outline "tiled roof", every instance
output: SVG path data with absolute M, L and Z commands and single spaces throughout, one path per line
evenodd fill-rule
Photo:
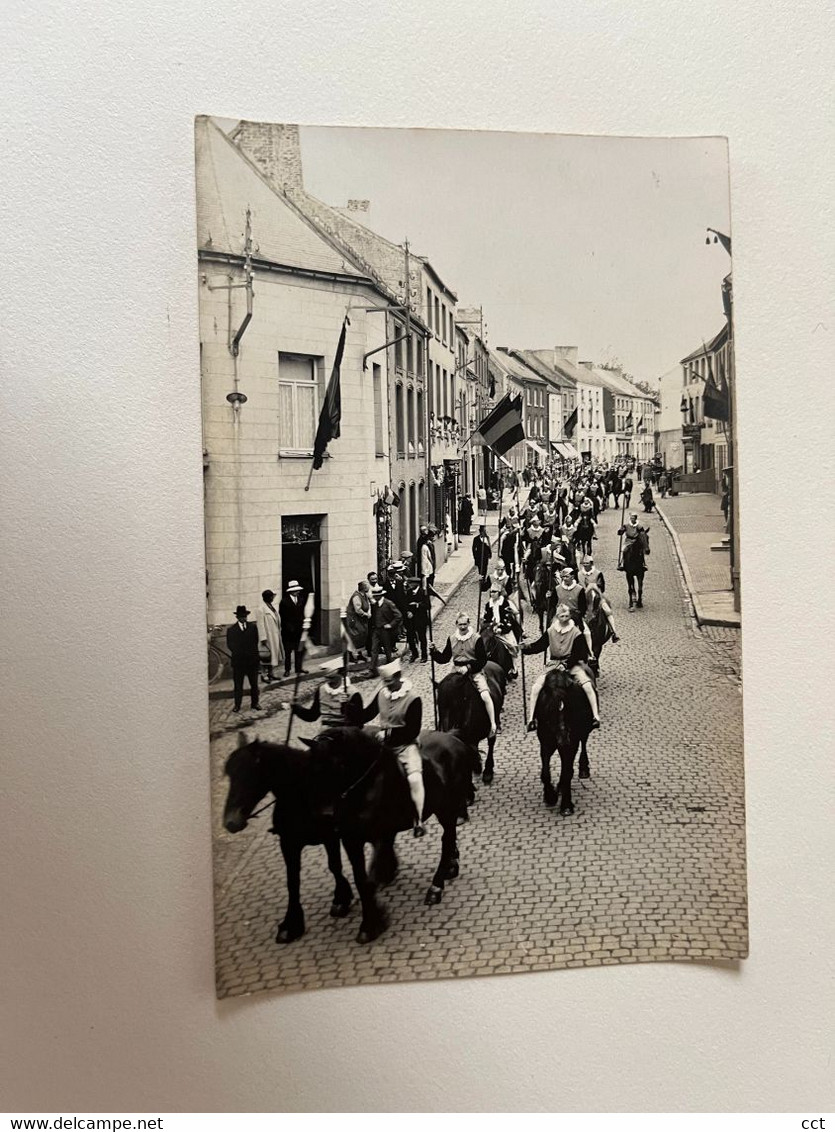
M 575 389 L 575 383 L 564 375 L 560 373 L 542 359 L 539 352 L 531 350 L 520 350 L 515 352 L 528 366 L 545 379 L 547 383 L 561 390 L 566 389 Z
M 279 265 L 361 278 L 366 275 L 316 231 L 281 194 L 275 190 L 261 173 L 215 124 L 206 118 L 198 118 L 196 125 L 197 239 L 199 249 L 241 255 L 243 251 L 247 206 L 251 212 L 252 237 L 255 258 L 266 260 Z
M 525 363 L 508 352 L 509 347 L 498 347 L 499 355 L 506 368 L 518 379 L 528 383 L 536 385 L 547 386 L 548 382 L 537 374 Z
M 726 342 L 728 334 L 727 322 L 722 328 L 711 340 L 682 359 L 680 364 L 684 364 L 704 357 L 709 353 L 715 352 Z

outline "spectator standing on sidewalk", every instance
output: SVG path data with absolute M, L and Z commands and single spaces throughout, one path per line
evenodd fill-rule
M 371 626 L 370 667 L 372 674 L 376 674 L 379 651 L 384 651 L 387 664 L 393 660 L 396 643 L 403 621 L 401 614 L 393 602 L 386 597 L 383 587 L 378 584 L 372 589 Z
M 429 525 L 423 524 L 420 528 L 420 535 L 416 545 L 416 551 L 418 558 L 418 569 L 420 577 L 428 579 L 428 584 L 434 585 L 436 565 L 436 558 L 432 530 Z
M 234 712 L 239 712 L 241 708 L 245 678 L 249 681 L 252 710 L 259 710 L 259 676 L 260 662 L 258 626 L 248 622 L 249 611 L 245 605 L 238 605 L 235 612 L 236 622 L 227 628 L 227 644 L 230 654 L 234 688 Z
M 478 533 L 473 540 L 472 551 L 475 565 L 482 579 L 486 577 L 489 567 L 490 560 L 492 556 L 492 550 L 490 540 L 487 534 L 486 526 L 480 525 Z
M 275 592 L 270 590 L 265 590 L 262 594 L 262 602 L 256 614 L 259 640 L 262 646 L 269 649 L 269 658 L 267 662 L 267 681 L 270 682 L 277 678 L 273 670 L 284 661 L 284 652 L 281 640 L 281 626 L 278 612 L 274 604 Z
M 355 653 L 358 660 L 364 660 L 363 650 L 368 648 L 369 642 L 369 632 L 371 617 L 370 585 L 367 581 L 361 580 L 357 583 L 357 588 L 351 596 L 346 606 L 345 621 L 346 630 L 352 649 L 349 655 L 349 659 L 353 659 Z
M 303 658 L 301 647 L 301 639 L 303 628 L 305 603 L 303 599 L 304 590 L 297 580 L 292 580 L 288 583 L 285 595 L 280 602 L 278 611 L 281 627 L 281 635 L 284 652 L 284 673 L 285 677 L 290 675 L 291 657 L 295 659 L 295 674 L 306 674 L 302 666 Z

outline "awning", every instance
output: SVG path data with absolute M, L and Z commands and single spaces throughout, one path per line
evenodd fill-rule
M 502 464 L 512 471 L 513 467 L 511 463 L 504 456 L 497 454 L 497 457 L 500 463 Z
M 574 459 L 576 460 L 581 458 L 578 452 L 571 443 L 563 441 L 562 446 L 565 451 L 565 455 L 567 459 Z
M 532 440 L 526 439 L 525 442 L 527 446 L 541 457 L 547 459 L 549 454 L 540 446 Z

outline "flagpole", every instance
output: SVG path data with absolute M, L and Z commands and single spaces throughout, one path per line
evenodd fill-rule
M 623 537 L 624 539 L 623 531 L 625 519 L 626 497 L 626 493 L 624 488 L 623 493 L 623 497 L 621 521 L 621 531 L 619 545 L 617 570 L 622 570 L 622 557 Z
M 519 644 L 519 652 L 521 664 L 522 688 L 522 700 L 523 722 L 527 728 L 527 704 L 524 653 L 523 649 L 524 639 L 524 613 L 521 586 L 521 567 L 519 555 L 519 542 L 517 537 L 514 544 L 514 553 L 517 582 L 517 593 L 519 605 L 519 610 L 521 637 Z
M 430 649 L 429 647 L 432 692 L 434 726 L 436 731 L 438 728 L 437 701 L 436 695 L 435 674 L 434 647 L 431 600 L 428 589 L 429 585 L 427 576 L 423 574 L 422 581 L 424 596 L 428 619 L 428 626 Z

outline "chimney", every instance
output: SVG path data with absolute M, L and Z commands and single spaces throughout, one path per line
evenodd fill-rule
M 298 125 L 248 122 L 243 120 L 230 134 L 230 138 L 276 187 L 289 191 L 303 191 L 302 164 L 299 129 Z
M 338 206 L 333 209 L 340 214 L 358 222 L 367 224 L 370 219 L 370 201 L 359 199 L 349 199 L 344 207 Z
M 555 357 L 564 359 L 574 366 L 578 365 L 578 356 L 579 348 L 575 346 L 555 346 L 554 351 Z

